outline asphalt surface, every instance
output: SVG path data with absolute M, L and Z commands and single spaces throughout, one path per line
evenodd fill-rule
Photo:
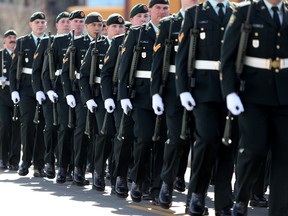
M 23 177 L 18 175 L 16 171 L 0 170 L 0 216 L 7 215 L 52 216 L 64 215 L 65 216 L 72 216 L 95 215 L 99 216 L 118 215 L 143 215 L 147 216 L 168 215 L 185 215 L 185 205 L 187 194 L 187 190 L 182 193 L 174 191 L 173 196 L 173 202 L 172 206 L 169 210 L 153 205 L 151 201 L 143 201 L 139 203 L 132 202 L 130 195 L 126 199 L 122 199 L 111 193 L 110 181 L 106 179 L 106 187 L 104 192 L 99 192 L 92 189 L 92 176 L 89 172 L 86 176 L 90 181 L 90 185 L 83 187 L 76 186 L 69 182 L 62 184 L 57 184 L 55 179 L 51 180 L 46 178 L 37 178 L 33 177 L 33 169 L 30 168 L 28 176 Z M 209 215 L 215 216 L 213 205 L 214 188 L 210 185 L 206 204 L 209 209 Z M 249 207 L 248 216 L 264 216 L 268 215 L 268 208 L 253 208 Z M 189 175 L 185 175 L 186 186 L 188 186 Z M 190 172 L 188 167 L 186 174 Z

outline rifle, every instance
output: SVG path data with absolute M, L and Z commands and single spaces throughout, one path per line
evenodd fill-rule
M 239 88 L 240 92 L 244 91 L 245 87 L 245 81 L 241 79 L 241 75 L 243 71 L 244 64 L 244 60 L 246 55 L 246 51 L 248 42 L 248 38 L 252 28 L 250 21 L 251 13 L 253 5 L 253 0 L 250 0 L 250 4 L 248 10 L 246 19 L 244 23 L 242 23 L 241 30 L 240 43 L 239 43 L 237 55 L 236 60 L 236 71 L 237 77 L 240 83 Z M 232 137 L 232 123 L 234 118 L 232 114 L 229 110 L 228 113 L 226 117 L 226 119 L 223 137 L 222 139 L 222 143 L 227 146 L 231 144 L 232 142 L 231 135 Z
M 96 33 L 95 40 L 94 48 L 92 49 L 91 54 L 92 58 L 91 59 L 91 64 L 89 78 L 89 84 L 92 97 L 93 99 L 94 97 L 94 91 L 95 77 L 97 70 L 98 53 L 97 44 L 98 33 Z M 87 108 L 86 120 L 85 131 L 84 133 L 89 137 L 90 137 L 91 133 L 90 112 L 89 108 L 88 110 Z
M 39 118 L 39 117 L 41 110 L 41 105 L 39 103 L 38 101 L 36 107 L 33 121 L 35 124 L 39 124 L 40 123 Z
M 56 88 L 57 80 L 55 76 L 54 60 L 53 56 L 54 50 L 51 45 L 52 45 L 52 43 L 51 32 L 49 32 L 48 44 L 47 51 L 48 58 L 49 70 L 49 75 L 52 86 L 53 91 L 56 91 Z M 58 99 L 54 98 L 54 102 L 52 103 L 53 115 L 53 125 L 56 126 L 58 125 L 58 121 L 57 106 L 57 100 Z
M 160 96 L 162 96 L 164 92 L 164 90 L 168 76 L 170 63 L 171 56 L 171 52 L 173 47 L 173 42 L 172 35 L 173 17 L 171 17 L 170 21 L 168 38 L 166 38 L 165 42 L 165 46 L 163 62 L 162 73 L 162 82 L 160 86 L 159 93 Z M 158 141 L 160 138 L 160 131 L 161 125 L 162 115 L 157 115 L 155 124 L 154 133 L 152 137 L 153 142 L 154 141 Z
M 2 51 L 1 60 L 1 69 L 0 67 L 1 72 L 0 70 L 1 77 L 4 77 L 4 58 L 5 50 L 3 47 Z M 4 89 L 6 84 L 6 81 L 5 81 L 1 83 L 2 89 Z
M 23 47 L 23 38 L 21 38 L 20 41 L 20 47 L 18 53 L 17 65 L 16 80 L 16 90 L 19 91 L 20 86 L 21 76 L 23 68 L 23 54 L 24 56 Z M 18 110 L 19 106 L 18 104 L 14 104 L 13 113 L 12 121 L 17 121 L 18 119 Z
M 188 66 L 187 70 L 188 80 L 188 84 L 189 92 L 193 91 L 192 90 L 195 86 L 195 80 L 194 73 L 196 57 L 196 51 L 197 41 L 199 33 L 198 24 L 198 20 L 199 6 L 198 4 L 195 8 L 195 12 L 194 25 L 192 29 L 190 31 L 190 43 L 188 57 Z M 188 111 L 184 108 L 182 119 L 181 131 L 180 138 L 184 140 L 187 140 L 188 136 L 188 121 L 189 123 L 188 115 Z
M 74 84 L 75 78 L 75 56 L 76 48 L 74 45 L 74 40 L 75 30 L 72 30 L 72 35 L 71 44 L 69 47 L 67 52 L 69 52 L 69 77 L 71 82 L 72 92 L 76 91 L 75 90 L 75 86 Z M 73 108 L 72 109 L 69 105 L 68 122 L 68 127 L 70 128 L 74 128 L 75 126 L 75 114 Z

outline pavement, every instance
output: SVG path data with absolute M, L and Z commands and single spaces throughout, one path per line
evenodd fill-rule
M 157 216 L 161 215 L 165 216 L 172 215 L 176 215 L 180 216 L 185 215 L 185 204 L 188 190 L 182 193 L 174 191 L 172 207 L 169 209 L 163 209 L 159 206 L 153 205 L 151 201 L 143 201 L 139 203 L 134 203 L 128 195 L 127 199 L 122 199 L 111 193 L 110 181 L 106 179 L 106 187 L 104 192 L 99 192 L 92 189 L 92 176 L 89 172 L 86 176 L 91 184 L 83 187 L 73 185 L 70 181 L 63 184 L 57 184 L 55 179 L 39 178 L 33 177 L 33 170 L 31 167 L 28 175 L 24 177 L 18 175 L 16 171 L 0 170 L 0 216 L 6 215 L 40 216 L 56 216 L 60 215 L 69 216 L 95 215 L 99 216 L 118 215 L 127 215 L 136 216 L 141 215 L 146 216 Z M 214 201 L 214 187 L 210 185 L 208 192 L 208 196 L 206 200 L 206 204 L 209 209 L 209 215 L 212 216 L 216 215 L 213 209 Z M 268 208 L 253 208 L 249 207 L 248 216 L 268 216 Z M 185 175 L 186 186 L 188 186 L 189 175 Z M 186 173 L 190 173 L 189 167 Z

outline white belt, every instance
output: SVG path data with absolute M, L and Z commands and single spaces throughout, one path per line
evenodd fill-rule
M 5 85 L 9 86 L 10 85 L 10 81 L 6 81 L 4 82 L 0 82 L 1 87 L 2 85 L 7 86 Z
M 169 68 L 169 72 L 172 73 L 176 73 L 176 66 L 174 65 L 170 65 Z
M 58 69 L 57 71 L 56 69 L 55 76 L 60 76 L 62 73 L 62 69 Z
M 216 61 L 204 60 L 196 60 L 195 63 L 195 69 L 206 70 L 218 70 L 219 72 L 220 68 L 220 61 Z
M 137 78 L 149 78 L 150 80 L 151 76 L 151 71 L 137 70 L 135 76 Z
M 101 78 L 97 76 L 96 76 L 94 80 L 95 83 L 99 83 L 100 85 L 101 79 Z
M 244 64 L 251 67 L 262 69 L 266 69 L 271 70 L 272 68 L 275 69 L 283 69 L 288 68 L 288 58 L 281 59 L 277 58 L 276 60 L 260 58 L 254 57 L 246 56 L 244 60 Z
M 32 68 L 28 68 L 24 67 L 22 70 L 23 73 L 28 74 L 32 74 Z

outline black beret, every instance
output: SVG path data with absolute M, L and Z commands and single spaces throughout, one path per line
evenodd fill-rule
M 37 19 L 44 19 L 45 21 L 45 14 L 42 12 L 36 12 L 32 14 L 30 18 L 30 22 L 32 22 Z
M 89 24 L 95 22 L 101 22 L 103 21 L 103 17 L 101 16 L 102 15 L 96 12 L 92 12 L 90 13 L 86 16 L 85 23 L 85 24 Z
M 56 23 L 58 23 L 60 19 L 65 18 L 69 18 L 70 14 L 68 13 L 70 12 L 64 11 L 60 13 L 59 13 L 56 18 Z
M 80 19 L 84 19 L 85 17 L 85 13 L 81 10 L 75 10 L 71 12 L 69 18 L 69 20 L 72 20 L 76 18 Z
M 131 18 L 138 14 L 139 13 L 147 13 L 148 11 L 148 9 L 146 5 L 144 4 L 137 4 L 131 9 L 130 14 L 130 18 Z
M 168 4 L 169 6 L 169 0 L 150 0 L 149 3 L 149 8 L 153 7 L 155 4 Z
M 13 35 L 17 36 L 17 34 L 15 30 L 10 29 L 8 30 L 4 33 L 4 38 L 9 37 L 7 36 Z
M 125 24 L 125 20 L 124 19 L 120 14 L 115 13 L 113 14 L 112 14 L 108 17 L 107 22 L 107 24 L 108 26 L 112 24 L 123 24 L 123 25 Z

